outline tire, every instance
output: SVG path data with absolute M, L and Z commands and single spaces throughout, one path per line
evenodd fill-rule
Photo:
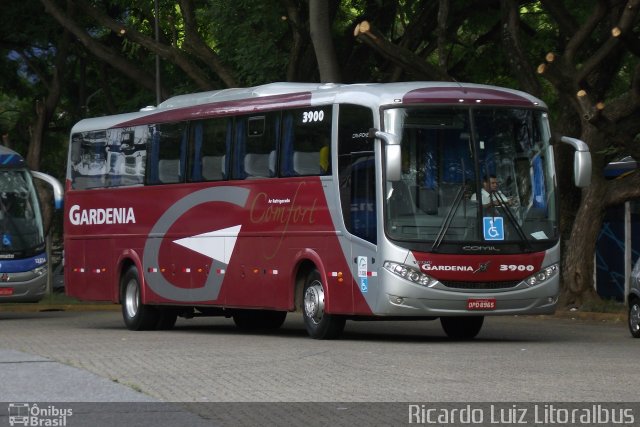
M 240 310 L 234 313 L 233 318 L 234 322 L 238 328 L 245 330 L 274 330 L 280 328 L 286 319 L 287 312 L 283 311 L 259 310 Z
M 476 337 L 482 327 L 484 320 L 484 316 L 460 316 L 458 317 L 441 317 L 440 319 L 443 330 L 449 338 L 457 340 L 470 340 Z
M 122 277 L 121 286 L 122 297 L 121 298 L 123 319 L 126 326 L 129 330 L 136 331 L 157 329 L 156 328 L 160 318 L 160 312 L 154 307 L 141 304 L 141 295 L 139 274 L 136 267 L 130 267 Z
M 324 291 L 319 272 L 315 270 L 311 272 L 306 281 L 303 292 L 303 318 L 308 335 L 312 338 L 317 339 L 334 339 L 339 337 L 344 329 L 346 319 L 341 316 L 329 314 L 325 312 L 325 302 Z
M 171 308 L 165 308 L 157 307 L 156 309 L 158 313 L 158 320 L 155 326 L 155 330 L 170 330 L 174 327 L 177 320 L 178 314 L 178 310 Z
M 628 316 L 628 324 L 631 335 L 635 338 L 640 338 L 640 299 L 634 298 L 629 301 Z

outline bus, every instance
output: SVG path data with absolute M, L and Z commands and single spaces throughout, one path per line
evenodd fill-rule
M 0 303 L 17 302 L 38 302 L 46 295 L 48 286 L 48 262 L 42 216 L 38 196 L 32 177 L 40 179 L 52 186 L 55 207 L 60 210 L 63 199 L 63 188 L 61 183 L 50 175 L 28 169 L 22 156 L 5 146 L 0 146 Z
M 172 329 L 178 316 L 227 316 L 241 329 L 271 329 L 280 327 L 289 312 L 301 312 L 308 335 L 317 339 L 337 338 L 348 320 L 387 319 L 439 319 L 447 336 L 465 340 L 477 336 L 486 315 L 553 314 L 558 299 L 560 255 L 556 179 L 547 108 L 542 101 L 520 91 L 482 85 L 428 82 L 353 84 L 278 83 L 177 96 L 137 112 L 82 120 L 71 129 L 66 185 L 65 220 L 66 293 L 79 299 L 120 303 L 125 326 L 131 330 Z M 583 141 L 562 137 L 575 148 L 575 181 L 581 187 L 590 181 L 590 155 Z M 500 187 L 489 207 L 480 202 L 486 177 L 494 177 Z

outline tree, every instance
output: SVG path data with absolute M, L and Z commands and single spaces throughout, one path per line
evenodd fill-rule
M 330 23 L 331 21 L 329 3 L 325 0 L 309 0 L 309 11 L 310 33 L 317 59 L 320 76 L 320 81 L 324 83 L 331 82 L 337 83 L 342 81 L 341 75 L 334 46 Z
M 624 152 L 640 160 L 640 147 L 637 142 L 640 128 L 640 41 L 636 32 L 639 22 L 640 2 L 636 0 L 590 2 L 590 9 L 574 9 L 568 5 L 550 0 L 541 0 L 542 4 L 549 15 L 556 23 L 559 31 L 558 45 L 546 55 L 546 60 L 537 70 L 553 85 L 562 103 L 572 106 L 574 120 L 580 124 L 580 137 L 590 146 L 594 168 L 591 185 L 583 191 L 580 206 L 576 214 L 569 245 L 564 258 L 564 272 L 565 294 L 569 303 L 579 303 L 593 292 L 592 282 L 596 241 L 606 208 L 640 196 L 640 171 L 635 172 L 619 180 L 606 181 L 602 172 L 607 162 Z
M 554 0 L 528 1 L 501 0 L 484 2 L 483 6 L 498 11 L 494 23 L 501 26 L 500 42 L 508 56 L 505 62 L 511 75 L 518 81 L 518 86 L 540 97 L 546 95 L 536 72 L 551 85 L 558 115 L 555 124 L 560 133 L 578 136 L 590 146 L 593 162 L 593 177 L 590 186 L 582 192 L 581 202 L 573 220 L 572 213 L 564 212 L 563 218 L 570 228 L 570 244 L 566 248 L 563 271 L 564 295 L 568 304 L 578 304 L 594 295 L 592 283 L 594 265 L 593 258 L 597 238 L 606 208 L 640 196 L 640 172 L 636 171 L 620 180 L 606 181 L 603 174 L 604 165 L 624 153 L 640 160 L 640 146 L 637 141 L 640 131 L 640 42 L 637 32 L 639 21 L 640 0 L 607 0 L 558 2 Z M 457 68 L 455 56 L 450 54 L 461 41 L 456 39 L 458 34 L 473 34 L 460 30 L 468 25 L 465 21 L 471 18 L 469 5 L 464 2 L 440 0 L 437 19 L 431 19 L 429 30 L 436 35 L 427 41 L 438 55 L 425 56 L 406 46 L 401 40 L 394 43 L 379 33 L 366 21 L 356 27 L 355 35 L 409 74 L 438 77 L 439 72 L 458 79 L 469 71 Z M 536 46 L 536 38 L 544 40 L 548 50 L 543 63 L 536 68 L 537 51 L 525 50 L 523 46 Z M 572 164 L 564 156 L 559 159 L 563 187 L 566 193 Z M 476 36 L 472 44 L 477 46 L 492 39 L 495 44 L 497 34 L 491 29 Z M 424 10 L 434 5 L 422 2 Z

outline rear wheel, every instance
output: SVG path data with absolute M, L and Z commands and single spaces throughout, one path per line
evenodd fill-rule
M 634 298 L 629 302 L 628 317 L 628 322 L 629 328 L 631 335 L 635 338 L 640 338 L 640 299 Z
M 173 308 L 157 307 L 156 309 L 158 312 L 158 320 L 155 329 L 160 330 L 169 330 L 173 328 L 177 320 L 178 314 L 178 310 Z
M 461 316 L 457 317 L 441 317 L 440 320 L 443 329 L 449 338 L 460 340 L 469 340 L 475 338 L 480 331 L 482 327 L 484 319 L 484 316 Z
M 259 310 L 239 310 L 233 316 L 234 322 L 238 328 L 246 330 L 272 330 L 280 328 L 286 319 L 287 312 L 283 311 Z
M 121 282 L 122 296 L 121 300 L 122 306 L 122 311 L 124 322 L 127 328 L 134 331 L 155 329 L 160 317 L 158 310 L 154 307 L 141 304 L 141 296 L 140 281 L 137 268 L 132 265 L 124 275 Z
M 345 318 L 341 316 L 329 314 L 325 312 L 325 300 L 324 291 L 319 272 L 315 269 L 308 277 L 304 287 L 303 296 L 303 316 L 306 329 L 310 337 L 317 339 L 336 339 L 342 332 L 345 325 Z

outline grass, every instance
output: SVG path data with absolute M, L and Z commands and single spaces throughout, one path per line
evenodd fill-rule
M 50 293 L 43 298 L 38 304 L 56 304 L 54 305 L 60 304 L 67 305 L 80 304 L 81 302 L 74 298 L 70 297 L 63 293 Z
M 585 311 L 603 313 L 622 313 L 626 312 L 626 307 L 623 302 L 611 299 L 592 299 L 585 302 L 580 308 L 581 311 Z

